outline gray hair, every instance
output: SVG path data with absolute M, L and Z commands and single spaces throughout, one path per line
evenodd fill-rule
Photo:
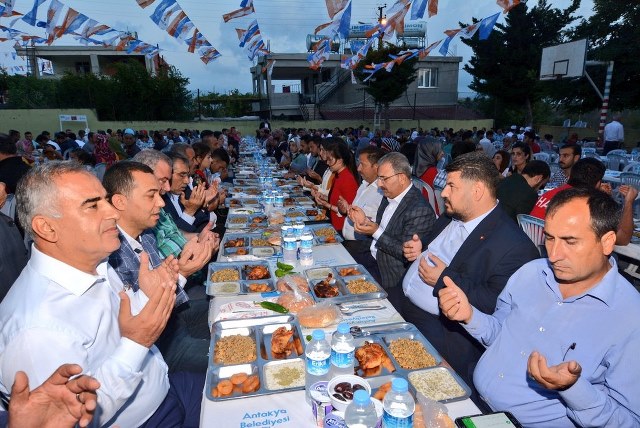
M 165 154 L 161 152 L 154 149 L 144 149 L 136 154 L 132 159 L 133 161 L 145 164 L 155 171 L 158 162 L 163 161 L 167 163 L 172 168 L 172 159 Z
M 58 205 L 58 189 L 55 182 L 56 179 L 64 175 L 72 173 L 83 173 L 91 175 L 84 167 L 83 165 L 74 161 L 52 161 L 30 169 L 23 177 L 18 184 L 15 192 L 17 213 L 19 221 L 27 233 L 35 237 L 31 224 L 33 219 L 37 215 L 45 215 L 58 218 L 61 216 Z
M 411 179 L 412 170 L 408 160 L 406 156 L 401 153 L 397 152 L 390 152 L 382 157 L 378 162 L 379 167 L 386 163 L 390 164 L 392 168 L 394 173 L 400 174 L 404 174 L 407 178 Z

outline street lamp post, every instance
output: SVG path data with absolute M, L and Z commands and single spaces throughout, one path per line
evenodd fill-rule
M 383 10 L 388 6 L 385 4 L 377 7 L 379 12 L 378 21 L 381 30 L 382 30 L 382 26 L 386 24 L 386 15 L 383 16 Z M 383 46 L 383 43 L 384 31 L 380 31 L 378 49 L 381 50 Z

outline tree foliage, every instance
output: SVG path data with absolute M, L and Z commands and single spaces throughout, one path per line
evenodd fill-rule
M 97 76 L 91 73 L 84 75 L 66 74 L 60 79 L 38 79 L 28 76 L 2 76 L 2 85 L 6 86 L 10 108 L 94 108 L 101 120 L 169 120 L 192 119 L 194 115 L 193 99 L 187 88 L 188 81 L 173 67 L 160 73 L 156 76 L 151 76 L 140 62 L 128 61 L 114 64 L 115 71 L 112 76 Z
M 388 109 L 390 103 L 401 97 L 406 91 L 408 87 L 417 77 L 416 68 L 417 58 L 403 61 L 401 64 L 396 64 L 390 72 L 383 70 L 378 71 L 373 77 L 363 84 L 367 84 L 365 91 L 374 98 L 374 100 L 384 106 L 385 116 L 385 127 L 389 129 Z M 388 45 L 378 50 L 370 49 L 365 58 L 360 61 L 354 70 L 354 74 L 360 82 L 364 81 L 370 74 L 364 72 L 366 65 L 385 63 L 391 60 L 391 55 L 396 55 L 403 49 L 393 45 Z
M 210 117 L 237 117 L 246 116 L 254 114 L 252 110 L 252 102 L 260 100 L 255 95 L 250 93 L 242 94 L 236 88 L 227 94 L 211 93 L 201 96 L 199 102 L 201 106 L 201 112 L 203 116 Z
M 469 39 L 460 39 L 473 49 L 473 56 L 464 69 L 472 75 L 471 89 L 494 100 L 494 116 L 496 120 L 504 119 L 501 114 L 510 111 L 521 111 L 523 122 L 529 124 L 533 123 L 536 104 L 547 96 L 547 87 L 544 82 L 539 81 L 539 71 L 542 49 L 565 41 L 564 31 L 576 19 L 572 14 L 579 8 L 580 0 L 572 0 L 570 6 L 563 10 L 551 6 L 547 0 L 539 0 L 537 4 L 529 9 L 526 3 L 521 3 L 508 13 L 505 24 L 497 24 L 487 40 L 480 40 L 476 37 Z

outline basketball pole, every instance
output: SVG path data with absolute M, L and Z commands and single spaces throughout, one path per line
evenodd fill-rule
M 602 99 L 603 102 L 600 114 L 599 132 L 598 130 L 600 144 L 603 148 L 604 144 L 604 129 L 608 113 L 609 105 L 609 99 L 614 63 L 613 61 L 609 61 L 607 69 L 604 92 Z

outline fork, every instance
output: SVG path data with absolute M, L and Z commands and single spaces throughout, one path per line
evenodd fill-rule
M 341 306 L 340 307 L 341 312 L 344 316 L 345 315 L 349 316 L 355 313 L 363 311 L 376 310 L 381 310 L 386 308 L 386 306 L 380 305 L 377 306 L 373 306 L 361 307 L 353 309 L 345 308 Z

